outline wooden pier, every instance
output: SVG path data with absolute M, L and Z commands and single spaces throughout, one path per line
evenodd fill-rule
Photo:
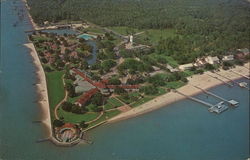
M 250 90 L 249 87 L 243 86 L 240 85 L 240 83 L 234 80 L 230 79 L 229 78 L 224 76 L 217 73 L 216 74 L 227 79 L 241 87 L 244 88 L 248 90 Z
M 213 75 L 207 74 L 209 76 L 215 79 L 216 79 L 231 87 L 233 87 L 233 84 L 230 83 L 217 77 L 212 76 Z M 232 80 L 229 79 L 231 82 Z M 215 74 L 217 74 L 216 72 Z M 228 79 L 228 78 L 227 78 Z
M 199 99 L 186 95 L 176 90 L 175 91 L 175 92 L 183 96 L 188 98 L 189 99 L 204 105 L 209 107 L 213 107 L 214 105 Z
M 201 90 L 202 91 L 206 94 L 210 95 L 222 101 L 229 103 L 229 100 L 226 99 L 215 94 L 211 92 L 201 88 L 197 86 L 191 85 L 194 87 Z
M 39 143 L 47 141 L 50 141 L 50 137 L 47 138 L 39 139 L 35 142 Z
M 233 70 L 229 70 L 232 72 L 245 78 L 249 80 L 250 78 L 250 77 L 242 74 L 234 71 Z

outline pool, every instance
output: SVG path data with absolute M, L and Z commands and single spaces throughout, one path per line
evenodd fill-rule
M 87 34 L 81 34 L 83 35 L 79 35 L 78 38 L 82 38 L 86 40 L 93 40 L 91 39 L 96 38 L 96 36 Z

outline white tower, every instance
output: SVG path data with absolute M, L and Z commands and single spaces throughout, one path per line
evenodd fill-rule
M 131 44 L 132 46 L 133 44 L 133 36 L 131 35 L 130 34 L 129 41 Z

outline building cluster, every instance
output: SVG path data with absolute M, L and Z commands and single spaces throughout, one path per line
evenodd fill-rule
M 68 143 L 72 142 L 78 139 L 79 137 L 80 130 L 79 130 L 78 126 L 74 125 L 76 124 L 69 123 L 65 123 L 64 125 L 60 127 L 56 127 L 55 129 L 55 133 L 54 133 L 56 138 L 59 142 Z
M 227 55 L 223 56 L 220 60 L 217 56 L 210 56 L 198 58 L 196 60 L 194 63 L 192 63 L 181 65 L 180 64 L 179 69 L 183 71 L 186 70 L 191 69 L 193 67 L 202 67 L 206 64 L 212 64 L 210 65 L 219 64 L 222 62 L 227 62 L 235 60 L 235 59 L 240 60 L 244 60 L 246 56 L 249 56 L 250 51 L 246 48 L 244 49 L 236 49 L 238 50 L 234 53 Z
M 73 83 L 77 85 L 74 90 L 78 93 L 83 93 L 81 97 L 77 100 L 76 104 L 79 106 L 84 106 L 89 99 L 98 92 L 99 92 L 105 95 L 109 95 L 117 88 L 122 88 L 127 91 L 129 92 L 134 91 L 138 91 L 140 86 L 138 85 L 128 85 L 124 84 L 118 85 L 112 85 L 108 84 L 108 80 L 94 81 L 90 78 L 87 73 L 83 71 L 78 71 L 80 70 L 73 68 L 70 72 L 70 74 L 76 77 L 76 81 Z

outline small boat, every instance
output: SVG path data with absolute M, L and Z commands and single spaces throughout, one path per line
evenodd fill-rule
M 248 84 L 245 82 L 241 82 L 240 81 L 239 86 L 243 88 L 243 87 L 246 88 Z

